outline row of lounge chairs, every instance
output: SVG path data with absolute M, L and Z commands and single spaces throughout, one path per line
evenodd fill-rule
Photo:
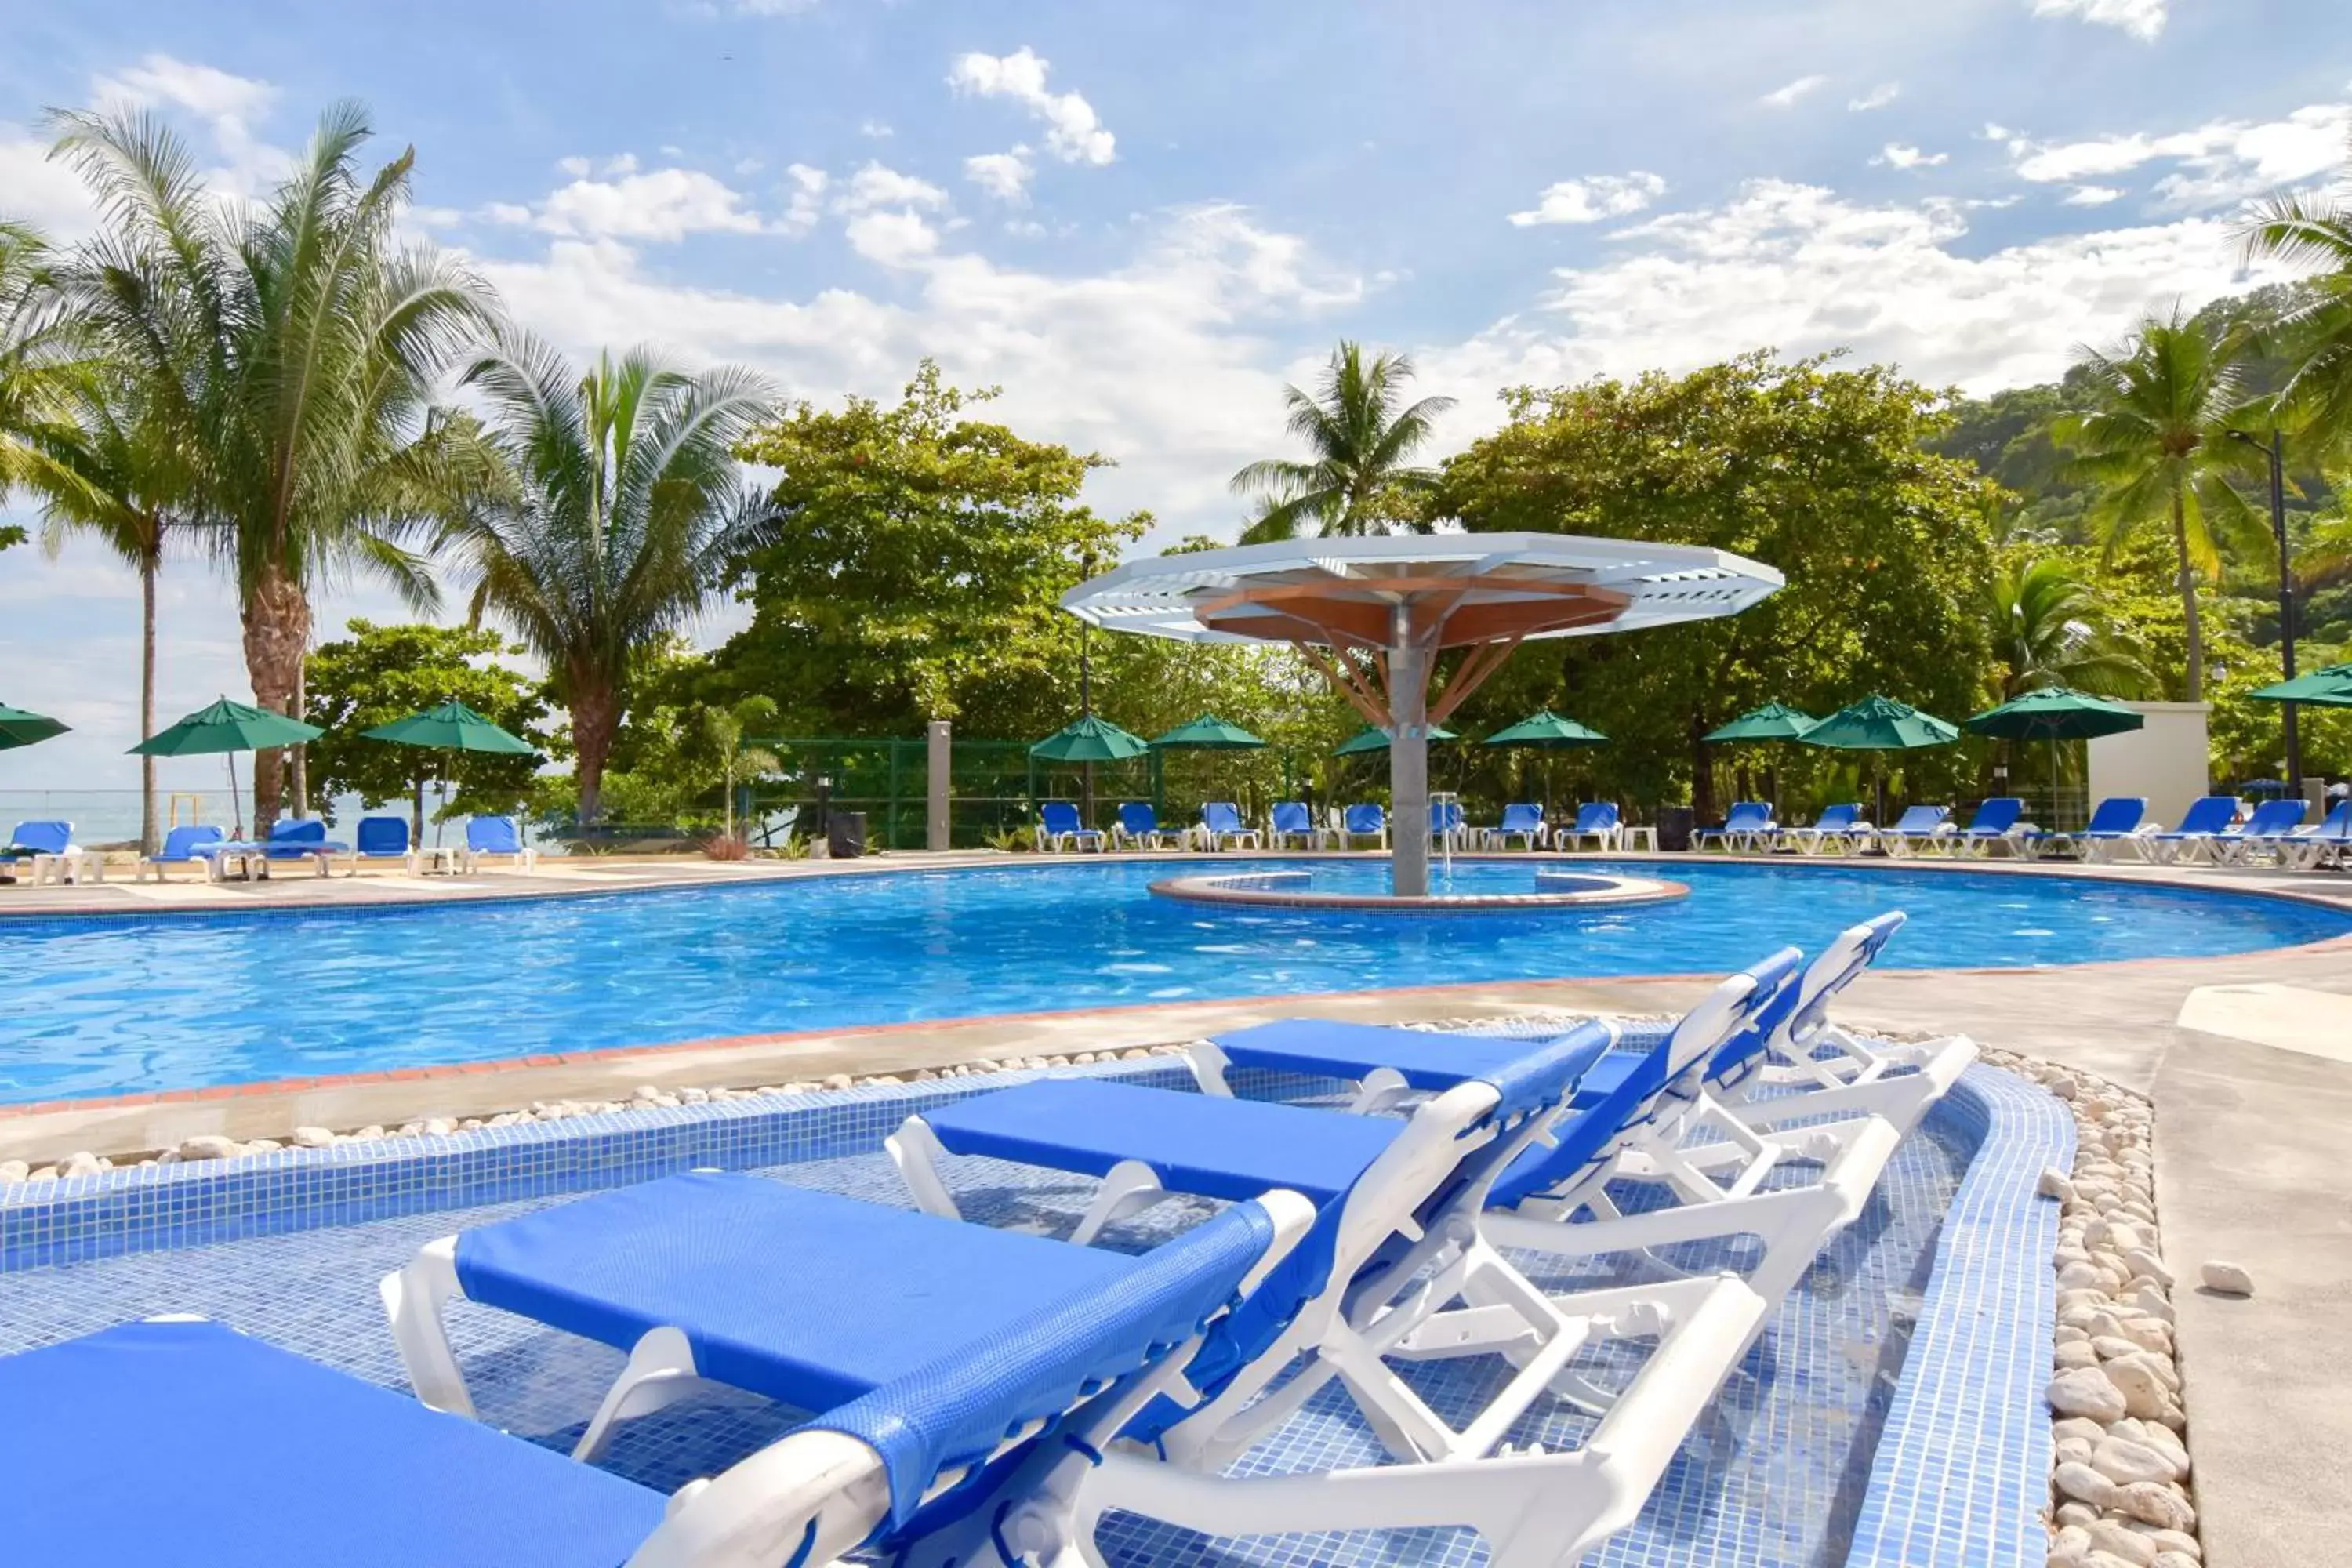
M 892 1563 L 1099 1564 L 1095 1525 L 1114 1510 L 1219 1536 L 1470 1526 L 1501 1568 L 1572 1564 L 1633 1520 L 1702 1413 L 1822 1247 L 1858 1215 L 1895 1148 L 1976 1056 L 1967 1039 L 1894 1047 L 1837 1028 L 1826 1008 L 1902 924 L 1896 913 L 1844 932 L 1810 966 L 1790 948 L 1727 979 L 1672 1026 L 1622 1029 L 1598 1020 L 1539 1041 L 1299 1021 L 1224 1036 L 1192 1058 L 1200 1095 L 1082 1077 L 1036 1080 L 912 1117 L 889 1144 L 919 1208 L 908 1212 L 744 1174 L 697 1172 L 606 1192 L 434 1241 L 382 1286 L 394 1341 L 421 1405 L 198 1320 L 152 1320 L 0 1359 L 0 1426 L 44 1434 L 12 1460 L 11 1549 L 27 1562 L 209 1560 L 727 1568 L 827 1563 L 854 1549 Z M 713 1381 L 818 1414 L 805 1426 L 671 1499 L 480 1426 L 442 1313 L 457 1299 L 614 1346 L 629 1358 L 576 1451 L 593 1457 L 619 1421 Z M 961 1220 L 943 1160 L 968 1152 L 1104 1178 L 1082 1233 L 1066 1241 Z M 1234 1463 L 1335 1384 L 1390 1461 L 1267 1475 Z M 1232 1200 L 1218 1215 L 1135 1257 L 1087 1244 L 1104 1223 L 1172 1193 Z M 1313 1070 L 1357 1084 L 1347 1110 L 1236 1099 L 1233 1068 Z M 1397 1367 L 1471 1357 L 1502 1363 L 1474 1409 L 1441 1414 Z M 1682 1271 L 1658 1248 L 1758 1237 L 1746 1273 Z M 1518 1422 L 1540 1405 L 1598 1421 L 1574 1446 L 1514 1446 Z M 1561 1288 L 1549 1268 L 1631 1256 L 1629 1279 Z M 128 1442 L 121 1434 L 202 1433 L 202 1441 Z M 1655 1190 L 1664 1204 L 1629 1203 L 1623 1183 Z M 1608 1387 L 1590 1380 L 1589 1354 L 1611 1362 Z
M 1180 827 L 1162 827 L 1150 804 L 1131 801 L 1119 805 L 1108 832 L 1086 826 L 1076 805 L 1064 802 L 1043 803 L 1034 836 L 1040 850 L 1288 848 L 1388 848 L 1391 823 L 1382 806 L 1373 802 L 1332 808 L 1319 825 L 1305 802 L 1275 804 L 1263 827 L 1248 824 L 1234 802 L 1205 803 L 1196 824 Z M 1582 803 L 1571 823 L 1548 823 L 1543 806 L 1534 803 L 1509 803 L 1493 826 L 1470 824 L 1459 802 L 1439 801 L 1430 806 L 1430 835 L 1458 848 L 1507 848 L 1515 840 L 1529 849 L 1591 847 L 1608 853 L 1622 848 L 1628 833 L 1616 804 L 1604 802 Z
M 369 816 L 358 822 L 353 843 L 329 840 L 324 823 L 316 818 L 280 819 L 261 840 L 231 840 L 218 826 L 182 826 L 171 829 L 159 851 L 140 859 L 136 879 L 164 881 L 173 867 L 200 868 L 211 882 L 224 880 L 234 869 L 247 877 L 267 877 L 271 864 L 309 863 L 323 877 L 340 863 L 355 875 L 360 864 L 397 861 L 413 876 L 429 865 L 456 868 L 470 874 L 500 858 L 526 871 L 535 868 L 536 851 L 525 842 L 514 817 L 478 816 L 467 820 L 464 847 L 441 849 L 412 846 L 408 821 L 397 816 Z M 104 880 L 104 855 L 75 845 L 71 821 L 46 820 L 17 823 L 10 840 L 29 864 L 32 882 Z
M 1911 805 L 1892 826 L 1876 827 L 1863 818 L 1858 802 L 1832 805 L 1811 825 L 1786 826 L 1777 824 L 1765 803 L 1736 803 L 1722 826 L 1699 831 L 1694 846 L 1762 854 L 1778 850 L 1853 855 L 1874 849 L 1895 857 L 1915 855 L 2070 857 L 2098 862 L 2126 855 L 2150 864 L 2250 865 L 2263 859 L 2296 870 L 2346 865 L 2352 850 L 2352 803 L 2340 803 L 2317 825 L 2305 826 L 2305 803 L 2291 799 L 2269 800 L 2249 813 L 2236 796 L 2215 795 L 2195 800 L 2174 830 L 2147 820 L 2144 797 L 2112 797 L 2100 803 L 2083 830 L 2042 830 L 2022 821 L 2024 804 L 2017 797 L 1994 797 L 1981 802 L 1965 826 L 1952 820 L 1948 805 Z

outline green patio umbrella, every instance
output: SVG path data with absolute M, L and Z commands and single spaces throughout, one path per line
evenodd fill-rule
M 1587 748 L 1609 743 L 1607 736 L 1572 719 L 1559 716 L 1546 709 L 1479 742 L 1482 746 L 1502 749 L 1535 750 L 1548 752 Z M 1549 762 L 1546 759 L 1544 808 L 1548 815 L 1551 802 Z
M 1874 753 L 1873 767 L 1878 819 L 1885 816 L 1884 777 L 1879 773 L 1875 753 L 1935 747 L 1956 742 L 1960 731 L 1951 723 L 1881 695 L 1874 695 L 1830 715 L 1811 727 L 1798 739 L 1804 744 L 1841 750 L 1864 751 Z
M 1769 702 L 1744 713 L 1702 737 L 1707 743 L 1723 744 L 1783 743 L 1801 739 L 1816 721 L 1811 716 L 1778 702 Z M 1777 761 L 1768 771 L 1772 810 L 1777 818 L 1779 808 Z
M 1267 744 L 1265 741 L 1219 718 L 1206 714 L 1152 739 L 1148 744 L 1154 749 L 1196 749 L 1221 750 L 1262 748 Z
M 1335 749 L 1331 754 L 1335 756 L 1349 756 L 1385 752 L 1390 746 L 1391 738 L 1388 731 L 1381 727 L 1368 725 Z M 1432 726 L 1428 738 L 1431 742 L 1448 742 L 1460 739 L 1456 733 L 1440 727 Z
M 1970 732 L 2000 739 L 2047 742 L 2050 748 L 2053 816 L 2058 774 L 2057 742 L 2065 740 L 2086 741 L 2099 736 L 2137 731 L 2145 726 L 2145 717 L 2122 704 L 2060 685 L 2033 690 L 1963 721 L 1963 727 Z
M 242 837 L 243 826 L 233 759 L 234 752 L 295 745 L 320 736 L 325 731 L 287 716 L 229 700 L 225 696 L 213 704 L 184 717 L 179 721 L 130 749 L 129 755 L 178 756 L 219 753 L 228 757 L 229 787 L 237 836 Z
M 1125 760 L 1147 753 L 1150 743 L 1108 721 L 1089 713 L 1029 748 L 1032 758 L 1051 763 L 1085 763 Z
M 0 703 L 0 750 L 26 746 L 67 731 L 69 727 L 53 719 Z
M 2252 691 L 2251 697 L 2267 700 L 2337 707 L 2352 707 L 2352 661 L 2331 666 Z
M 362 732 L 362 737 L 424 749 L 489 754 L 520 755 L 536 753 L 536 748 L 496 725 L 464 704 L 452 700 Z M 425 780 L 418 778 L 414 816 L 420 834 L 424 803 Z M 436 844 L 439 843 L 439 826 L 436 819 Z

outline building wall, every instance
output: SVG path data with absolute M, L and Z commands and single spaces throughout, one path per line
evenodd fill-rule
M 2112 796 L 2144 796 L 2148 802 L 2148 819 L 2170 826 L 2178 824 L 2190 802 L 2210 792 L 2207 725 L 2208 705 L 2200 703 L 2146 702 L 2125 704 L 2147 717 L 2143 730 L 2093 740 L 2088 744 L 2088 785 L 2092 803 Z

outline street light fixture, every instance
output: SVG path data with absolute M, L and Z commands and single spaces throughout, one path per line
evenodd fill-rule
M 2231 429 L 2225 435 L 2266 454 L 2268 465 L 2270 514 L 2278 556 L 2283 677 L 2291 680 L 2296 677 L 2294 580 L 2285 517 L 2283 434 L 2274 427 L 2266 442 L 2244 431 Z M 2300 790 L 2302 773 L 2296 703 L 2281 703 L 2285 756 L 2284 778 L 2290 790 Z

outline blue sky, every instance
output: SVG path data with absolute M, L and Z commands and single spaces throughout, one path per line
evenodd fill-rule
M 263 191 L 328 100 L 353 96 L 372 107 L 383 154 L 416 145 L 415 230 L 478 267 L 524 321 L 576 352 L 650 340 L 689 360 L 750 363 L 798 398 L 892 394 L 924 353 L 963 384 L 1001 384 L 1012 423 L 1118 459 L 1092 491 L 1103 509 L 1151 508 L 1164 533 L 1232 531 L 1226 475 L 1279 446 L 1279 394 L 1344 335 L 1413 353 L 1426 387 L 1459 396 L 1448 446 L 1493 425 L 1498 387 L 1694 364 L 1762 343 L 1796 353 L 1839 346 L 1974 392 L 2054 376 L 2078 342 L 2113 340 L 2147 310 L 2247 287 L 2230 230 L 2248 197 L 2331 177 L 2352 133 L 2352 43 L 2338 0 L 1655 0 L 1641 5 L 1328 4 L 1314 6 L 727 0 L 699 4 L 239 5 L 128 0 L 104 7 L 0 2 L 0 209 L 71 238 L 89 220 L 73 182 L 41 158 L 44 107 L 141 102 L 181 124 L 229 193 Z M 78 545 L 54 563 L 26 549 L 0 557 L 0 696 L 66 718 L 74 735 L 0 756 L 0 791 L 133 784 L 137 596 L 130 576 Z M 165 584 L 164 716 L 243 687 L 233 604 L 200 562 L 184 562 Z M 320 635 L 392 605 L 367 589 L 337 589 L 320 607 Z

